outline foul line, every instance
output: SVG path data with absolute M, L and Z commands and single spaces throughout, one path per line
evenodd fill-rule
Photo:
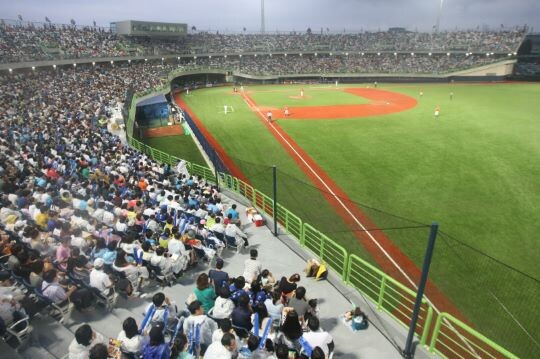
M 268 122 L 265 116 L 251 99 L 244 94 L 240 94 L 249 107 L 260 115 L 260 119 L 266 122 L 269 127 L 282 139 L 304 164 L 330 193 L 345 210 L 349 215 L 365 232 L 371 240 L 407 280 L 415 289 L 419 289 L 414 282 L 399 265 L 380 244 L 350 210 L 332 190 L 329 186 L 309 164 L 305 160 L 282 134 L 277 130 L 272 122 Z M 476 352 L 469 344 L 465 337 L 462 336 L 452 324 L 445 319 L 445 322 L 475 354 Z M 426 300 L 439 315 L 441 312 L 427 296 L 424 292 L 424 296 Z
M 398 264 L 367 230 L 366 228 L 356 217 L 334 192 L 330 187 L 319 175 L 305 160 L 282 134 L 275 127 L 274 123 L 268 123 L 268 124 L 298 157 L 304 164 L 308 168 L 345 210 L 353 220 L 357 223 L 373 242 L 385 255 L 407 280 L 416 289 L 418 288 L 414 282 Z M 250 108 L 258 113 L 264 121 L 267 121 L 264 115 L 251 99 L 247 98 L 244 94 L 242 96 Z

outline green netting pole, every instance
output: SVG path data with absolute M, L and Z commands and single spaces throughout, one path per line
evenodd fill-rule
M 277 238 L 278 234 L 278 230 L 277 227 L 278 221 L 277 210 L 278 212 L 277 203 L 277 169 L 275 165 L 272 167 L 273 177 L 273 212 L 274 230 L 274 234 Z
M 412 344 L 420 310 L 430 267 L 436 238 L 438 229 L 438 224 L 433 221 L 431 228 L 423 264 L 422 271 L 412 315 L 405 347 L 403 354 L 404 358 L 410 359 L 414 357 L 414 350 Z

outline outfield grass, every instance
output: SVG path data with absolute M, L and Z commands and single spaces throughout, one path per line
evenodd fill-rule
M 207 166 L 206 162 L 194 142 L 191 136 L 179 135 L 172 135 L 174 136 L 159 137 L 145 138 L 142 142 L 151 147 L 183 159 L 189 158 L 189 161 L 200 165 Z
M 444 85 L 388 85 L 379 87 L 419 98 L 418 106 L 408 111 L 385 116 L 329 121 L 280 120 L 279 124 L 293 137 L 351 198 L 366 205 L 425 223 L 437 220 L 446 233 L 536 278 L 540 278 L 540 254 L 537 238 L 540 194 L 539 187 L 540 126 L 538 122 L 540 86 L 527 84 L 469 85 L 448 84 Z M 184 99 L 257 187 L 270 195 L 271 184 L 270 165 L 276 164 L 283 173 L 280 177 L 280 202 L 344 245 L 348 251 L 369 258 L 351 233 L 343 232 L 344 225 L 331 211 L 330 207 L 293 161 L 239 96 L 231 95 L 229 88 L 198 90 Z M 440 235 L 430 276 L 480 331 L 523 357 L 529 357 L 537 351 L 510 317 L 507 310 L 537 338 L 540 331 L 539 316 L 533 308 L 539 295 L 538 284 L 497 265 L 445 236 Z M 386 231 L 387 235 L 420 267 L 428 232 L 423 229 Z M 261 86 L 246 89 L 260 106 L 299 106 L 290 102 L 289 96 L 298 94 L 298 87 Z M 336 104 L 358 97 L 335 91 L 312 90 L 305 85 L 305 93 L 312 95 L 301 106 Z M 364 207 L 365 212 L 382 228 L 405 226 L 408 221 Z M 232 105 L 236 112 L 227 115 L 219 114 L 219 106 Z M 433 110 L 438 104 L 441 108 L 441 118 L 433 118 Z M 452 90 L 454 99 L 448 97 Z

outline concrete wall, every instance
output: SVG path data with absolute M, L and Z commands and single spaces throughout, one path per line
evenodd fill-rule
M 508 76 L 512 74 L 514 65 L 518 60 L 513 59 L 505 61 L 479 67 L 461 71 L 456 72 L 448 75 L 451 76 Z

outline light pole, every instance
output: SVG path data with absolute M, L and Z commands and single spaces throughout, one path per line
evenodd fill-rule
M 265 23 L 264 6 L 264 0 L 261 0 L 261 33 L 264 34 L 265 32 Z

